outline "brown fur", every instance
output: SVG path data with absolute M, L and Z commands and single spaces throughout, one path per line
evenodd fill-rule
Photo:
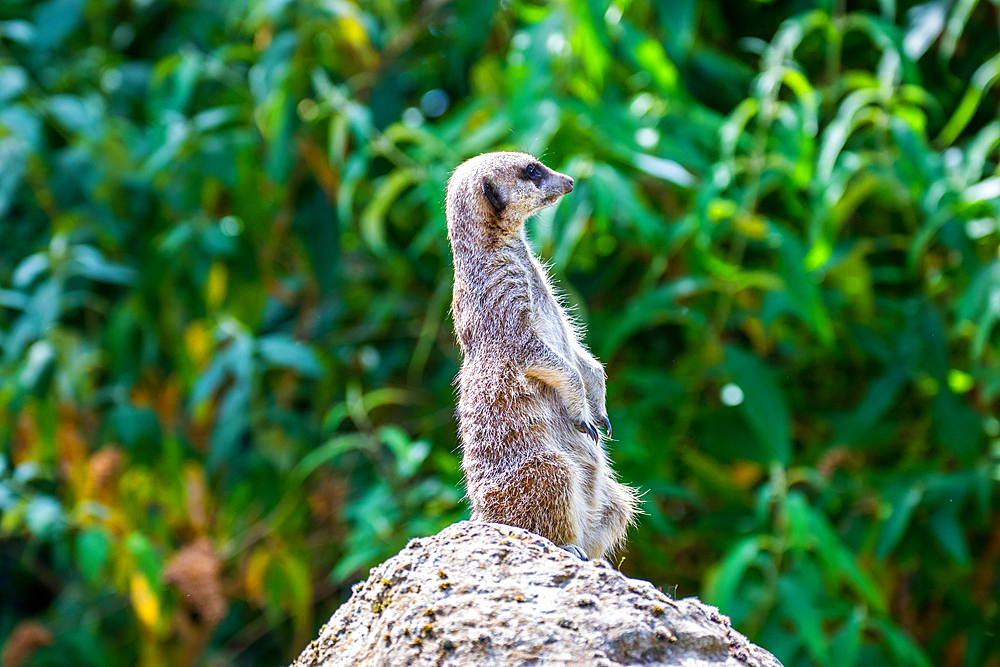
M 604 367 L 581 345 L 576 328 L 554 295 L 547 272 L 528 248 L 523 222 L 573 189 L 573 179 L 545 167 L 529 154 L 507 152 L 483 154 L 460 165 L 449 180 L 446 201 L 449 238 L 453 249 L 455 274 L 452 313 L 464 359 L 458 380 L 460 396 L 458 414 L 463 451 L 463 468 L 473 519 L 515 525 L 542 535 L 563 546 L 575 547 L 591 558 L 598 558 L 621 546 L 638 510 L 635 490 L 617 482 L 598 437 L 597 427 L 607 423 Z

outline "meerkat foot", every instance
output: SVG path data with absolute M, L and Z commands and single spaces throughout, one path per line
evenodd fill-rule
M 576 556 L 582 560 L 587 561 L 588 559 L 586 555 L 581 548 L 575 545 L 571 544 L 560 545 L 560 548 L 567 551 L 572 554 Z
M 599 442 L 599 434 L 594 425 L 587 421 L 582 421 L 580 422 L 574 422 L 574 427 L 580 432 L 588 435 L 593 438 L 595 442 Z

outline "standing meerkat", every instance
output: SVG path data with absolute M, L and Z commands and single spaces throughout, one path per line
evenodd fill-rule
M 463 468 L 473 520 L 511 524 L 539 534 L 583 558 L 601 558 L 623 544 L 627 529 L 634 521 L 638 505 L 635 490 L 617 481 L 600 440 L 598 426 L 612 433 L 606 410 L 604 367 L 580 344 L 578 330 L 553 293 L 548 274 L 528 247 L 524 227 L 526 219 L 573 189 L 573 178 L 549 169 L 529 154 L 497 151 L 472 158 L 458 167 L 448 181 L 446 201 L 448 232 L 454 258 L 453 319 L 463 358 L 459 378 L 458 420 L 463 452 Z

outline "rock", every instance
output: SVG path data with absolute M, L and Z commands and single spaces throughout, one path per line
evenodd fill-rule
M 617 666 L 621 665 L 782 667 L 774 657 L 733 629 L 727 616 L 693 598 L 673 600 L 647 582 L 628 578 L 604 561 L 582 561 L 536 534 L 501 524 L 459 522 L 430 537 L 411 540 L 399 554 L 373 569 L 368 580 L 355 586 L 351 598 L 337 610 L 315 639 L 294 662 L 292 667 L 517 666 L 528 664 Z

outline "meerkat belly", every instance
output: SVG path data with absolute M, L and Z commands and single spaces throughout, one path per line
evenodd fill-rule
M 575 365 L 576 356 L 574 352 L 575 338 L 554 298 L 541 299 L 533 316 L 533 328 L 535 334 L 544 346 L 559 355 L 571 365 Z M 537 381 L 537 386 L 544 403 L 560 417 L 556 422 L 562 426 L 571 441 L 575 441 L 577 435 L 581 435 L 573 426 L 566 405 L 552 385 Z
M 538 305 L 538 309 L 534 316 L 535 330 L 540 339 L 552 349 L 561 353 L 569 348 L 571 338 L 570 333 L 554 299 L 543 299 Z

